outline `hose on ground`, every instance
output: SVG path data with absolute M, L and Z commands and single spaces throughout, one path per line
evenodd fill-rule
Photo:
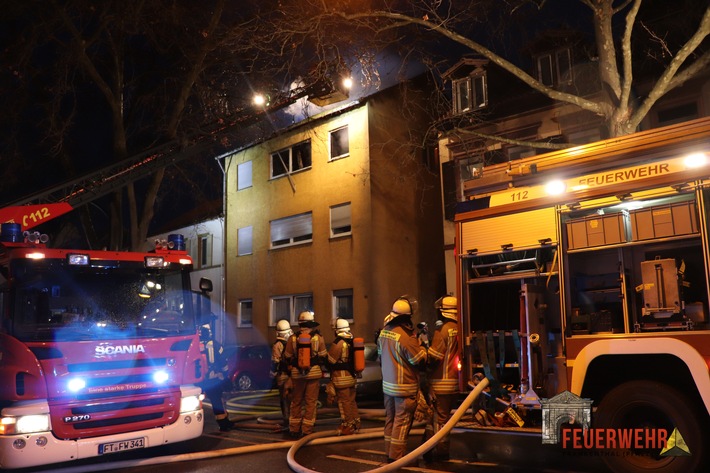
M 488 378 L 484 378 L 468 395 L 444 426 L 430 438 L 425 442 L 414 450 L 403 457 L 393 462 L 368 471 L 368 473 L 388 473 L 410 464 L 418 459 L 422 455 L 432 449 L 443 437 L 448 434 L 463 416 L 472 403 L 489 384 Z M 333 433 L 327 432 L 318 432 L 302 438 L 293 444 L 290 448 L 287 455 L 287 461 L 291 469 L 297 473 L 318 473 L 299 464 L 295 459 L 295 455 L 299 448 L 307 444 L 313 440 Z M 369 437 L 361 437 L 361 434 L 343 437 L 352 440 L 357 440 L 360 438 L 371 438 Z M 382 429 L 368 429 L 365 435 L 369 435 L 369 430 L 375 430 L 382 434 Z M 418 434 L 423 432 L 412 431 L 410 434 Z
M 297 450 L 306 443 L 316 445 L 347 442 L 381 437 L 383 433 L 383 428 L 362 429 L 359 434 L 343 436 L 335 436 L 333 431 L 329 431 L 312 434 L 296 442 L 292 441 L 286 441 L 199 452 L 170 455 L 140 459 L 135 459 L 95 464 L 72 466 L 64 468 L 54 469 L 52 473 L 86 473 L 98 471 L 112 471 L 120 469 L 128 469 L 143 466 L 178 462 L 193 461 L 273 450 L 283 448 L 290 448 L 287 457 L 290 468 L 295 471 L 311 471 L 297 464 L 294 457 Z M 371 471 L 378 473 L 389 471 L 391 467 L 397 468 L 409 463 L 433 447 L 445 434 L 449 432 L 464 414 L 468 407 L 478 395 L 488 384 L 488 380 L 484 378 L 467 397 L 451 418 L 436 435 L 409 454 L 393 463 L 387 465 L 386 469 L 379 468 Z M 371 409 L 373 414 L 383 415 L 383 409 Z M 413 430 L 410 434 L 418 435 L 423 433 L 423 429 Z

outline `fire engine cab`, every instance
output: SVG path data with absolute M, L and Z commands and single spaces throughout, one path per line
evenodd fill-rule
M 199 384 L 205 369 L 199 346 L 197 316 L 188 278 L 193 265 L 181 235 L 173 235 L 150 252 L 131 252 L 57 249 L 51 247 L 47 236 L 27 229 L 65 210 L 64 206 L 40 205 L 1 210 L 0 257 L 0 468 L 7 469 L 57 463 L 187 440 L 201 435 L 204 419 Z

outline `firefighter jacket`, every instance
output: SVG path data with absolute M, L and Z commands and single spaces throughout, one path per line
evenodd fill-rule
M 297 364 L 298 356 L 298 337 L 301 332 L 295 333 L 290 336 L 286 344 L 284 351 L 284 356 L 286 361 L 290 367 L 290 374 L 293 379 L 320 379 L 323 373 L 320 365 L 323 364 L 327 356 L 327 352 L 324 340 L 317 330 L 310 331 L 311 339 L 311 358 L 310 369 L 305 372 L 300 371 Z
M 272 378 L 274 378 L 278 386 L 284 385 L 289 376 L 290 368 L 283 355 L 284 355 L 285 347 L 287 343 L 287 338 L 282 337 L 278 337 L 272 346 L 271 361 L 271 370 L 270 374 Z
M 426 365 L 427 355 L 425 348 L 419 342 L 412 330 L 399 325 L 388 325 L 381 330 L 377 341 L 378 345 L 378 352 L 381 362 L 383 385 L 383 393 L 390 396 L 400 397 L 417 396 L 419 388 L 419 365 Z
M 458 330 L 458 323 L 447 319 L 444 324 L 435 331 L 431 345 L 428 351 L 429 363 L 433 368 L 430 378 L 431 386 L 434 393 L 441 394 L 452 394 L 458 392 L 458 357 L 459 353 Z
M 347 388 L 355 386 L 356 382 L 354 366 L 352 338 L 352 334 L 342 334 L 337 337 L 331 345 L 328 351 L 327 360 L 327 365 L 331 373 L 331 380 L 336 388 Z
M 221 344 L 213 340 L 210 340 L 204 343 L 204 352 L 207 360 L 208 368 L 208 374 L 205 381 L 209 384 L 209 380 L 226 380 L 228 377 L 228 364 L 224 350 Z

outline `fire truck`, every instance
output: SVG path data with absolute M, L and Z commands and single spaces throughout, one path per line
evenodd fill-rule
M 175 234 L 149 252 L 96 251 L 51 248 L 48 236 L 29 229 L 72 209 L 68 203 L 12 207 L 0 210 L 0 306 L 0 467 L 5 469 L 44 465 L 175 443 L 201 436 L 204 422 L 201 389 L 198 384 L 207 368 L 198 343 L 199 301 L 191 291 L 189 275 L 193 264 L 181 235 Z
M 585 450 L 602 458 L 612 472 L 696 472 L 707 459 L 710 403 L 710 328 L 708 316 L 710 259 L 709 239 L 710 171 L 710 119 L 706 118 L 476 169 L 472 179 L 460 183 L 463 196 L 455 216 L 456 287 L 460 305 L 463 381 L 473 384 L 484 375 L 492 382 L 486 397 L 489 410 L 510 413 L 502 429 L 532 428 L 542 433 L 543 443 L 557 443 L 562 448 Z M 582 427 L 576 443 L 560 437 L 565 428 L 576 425 Z

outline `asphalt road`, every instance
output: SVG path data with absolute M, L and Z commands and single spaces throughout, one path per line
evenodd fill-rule
M 182 443 L 109 455 L 102 457 L 48 467 L 16 471 L 21 472 L 83 473 L 93 471 L 165 472 L 169 468 L 170 473 L 193 472 L 209 473 L 234 472 L 257 472 L 280 473 L 316 471 L 320 472 L 359 473 L 375 469 L 385 464 L 386 457 L 381 430 L 384 424 L 381 399 L 358 401 L 363 420 L 362 431 L 370 433 L 368 438 L 330 436 L 329 431 L 334 434 L 339 421 L 336 409 L 323 407 L 319 409 L 316 431 L 326 436 L 300 448 L 289 463 L 287 456 L 294 442 L 284 437 L 278 422 L 278 405 L 275 391 L 254 391 L 234 394 L 227 403 L 232 419 L 237 420 L 237 428 L 228 432 L 219 431 L 209 404 L 205 406 L 206 416 L 204 433 L 200 438 Z M 468 473 L 500 471 L 553 473 L 562 472 L 595 473 L 605 471 L 601 466 L 598 458 L 569 456 L 555 445 L 543 445 L 539 434 L 522 431 L 512 434 L 493 429 L 472 428 L 465 416 L 451 435 L 451 457 L 450 461 L 425 464 L 420 458 L 399 471 Z M 408 448 L 411 452 L 422 443 L 422 434 L 415 430 L 410 437 Z

